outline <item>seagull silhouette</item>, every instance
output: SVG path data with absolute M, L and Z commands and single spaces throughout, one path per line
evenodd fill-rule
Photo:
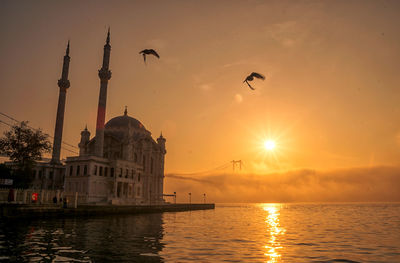
M 255 90 L 249 83 L 248 81 L 253 81 L 255 77 L 256 78 L 264 80 L 265 79 L 265 75 L 264 77 L 263 75 L 256 72 L 252 72 L 249 76 L 247 76 L 245 80 L 242 82 L 245 83 L 249 86 L 250 89 Z
M 143 55 L 144 62 L 146 63 L 146 55 L 153 55 L 157 57 L 157 58 L 161 58 L 160 57 L 157 52 L 153 49 L 145 49 L 141 51 L 138 53 Z

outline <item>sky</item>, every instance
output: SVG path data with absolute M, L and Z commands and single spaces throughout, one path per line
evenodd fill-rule
M 0 111 L 20 120 L 28 120 L 31 125 L 53 135 L 59 90 L 57 82 L 61 75 L 62 63 L 67 41 L 71 42 L 71 61 L 64 124 L 63 141 L 76 146 L 80 139 L 80 132 L 86 125 L 94 136 L 99 90 L 98 70 L 101 65 L 103 48 L 108 25 L 111 29 L 111 77 L 108 90 L 106 121 L 122 114 L 126 105 L 129 115 L 141 121 L 155 139 L 162 132 L 167 141 L 165 173 L 177 176 L 210 170 L 225 165 L 222 173 L 232 172 L 231 166 L 226 165 L 232 160 L 243 160 L 243 174 L 281 174 L 310 169 L 328 173 L 342 169 L 363 169 L 400 166 L 400 50 L 400 1 L 164 1 L 0 1 Z M 160 53 L 161 59 L 149 58 L 146 66 L 138 52 L 146 48 L 154 48 Z M 254 92 L 242 82 L 251 71 L 266 75 L 266 80 L 253 80 Z M 266 139 L 275 141 L 276 149 L 267 152 L 263 146 Z M 62 149 L 62 158 L 75 154 Z M 9 128 L 0 123 L 0 133 Z M 2 115 L 0 120 L 13 123 Z

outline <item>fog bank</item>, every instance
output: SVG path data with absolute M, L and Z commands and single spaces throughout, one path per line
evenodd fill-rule
M 166 174 L 164 192 L 168 194 L 177 192 L 177 202 L 188 202 L 188 193 L 192 192 L 192 202 L 201 202 L 205 192 L 207 201 L 212 202 L 400 202 L 400 167 L 389 167 L 381 166 L 376 167 L 344 169 L 328 171 L 317 171 L 309 169 L 296 170 L 284 173 L 261 174 L 243 173 L 232 173 L 210 174 L 198 176 L 183 176 L 175 174 Z M 168 202 L 172 200 L 167 198 Z

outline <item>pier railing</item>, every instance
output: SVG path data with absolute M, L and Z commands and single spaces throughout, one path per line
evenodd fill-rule
M 60 205 L 66 203 L 68 207 L 73 207 L 79 204 L 83 204 L 87 203 L 87 197 L 85 194 L 81 194 L 77 192 L 68 192 L 60 190 L 26 189 L 12 189 L 10 192 L 10 189 L 0 188 L 0 203 L 5 203 L 28 204 L 58 204 Z

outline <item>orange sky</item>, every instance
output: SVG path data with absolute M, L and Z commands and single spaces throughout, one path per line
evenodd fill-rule
M 111 65 L 112 77 L 109 83 L 106 120 L 122 114 L 126 104 L 129 114 L 142 122 L 156 139 L 162 131 L 167 140 L 166 172 L 187 172 L 207 170 L 235 159 L 242 159 L 248 171 L 258 173 L 281 172 L 301 168 L 326 170 L 350 167 L 365 167 L 400 164 L 400 50 L 400 1 L 116 1 L 0 1 L 0 111 L 20 120 L 29 120 L 32 126 L 39 127 L 53 136 L 58 95 L 57 81 L 60 77 L 63 57 L 67 40 L 71 40 L 70 88 L 68 92 L 64 124 L 64 141 L 77 145 L 80 139 L 80 132 L 86 125 L 94 136 L 99 89 L 97 71 L 100 67 L 107 26 L 111 25 Z M 267 75 L 266 81 L 254 81 L 255 92 L 248 89 L 241 81 L 253 70 Z M 138 52 L 145 48 L 154 48 L 162 55 L 160 60 L 150 58 L 146 67 Z M 268 137 L 276 139 L 278 146 L 274 154 L 268 154 L 262 148 L 263 140 Z M 9 128 L 1 123 L 0 133 Z M 62 157 L 71 156 L 68 152 L 62 150 Z

